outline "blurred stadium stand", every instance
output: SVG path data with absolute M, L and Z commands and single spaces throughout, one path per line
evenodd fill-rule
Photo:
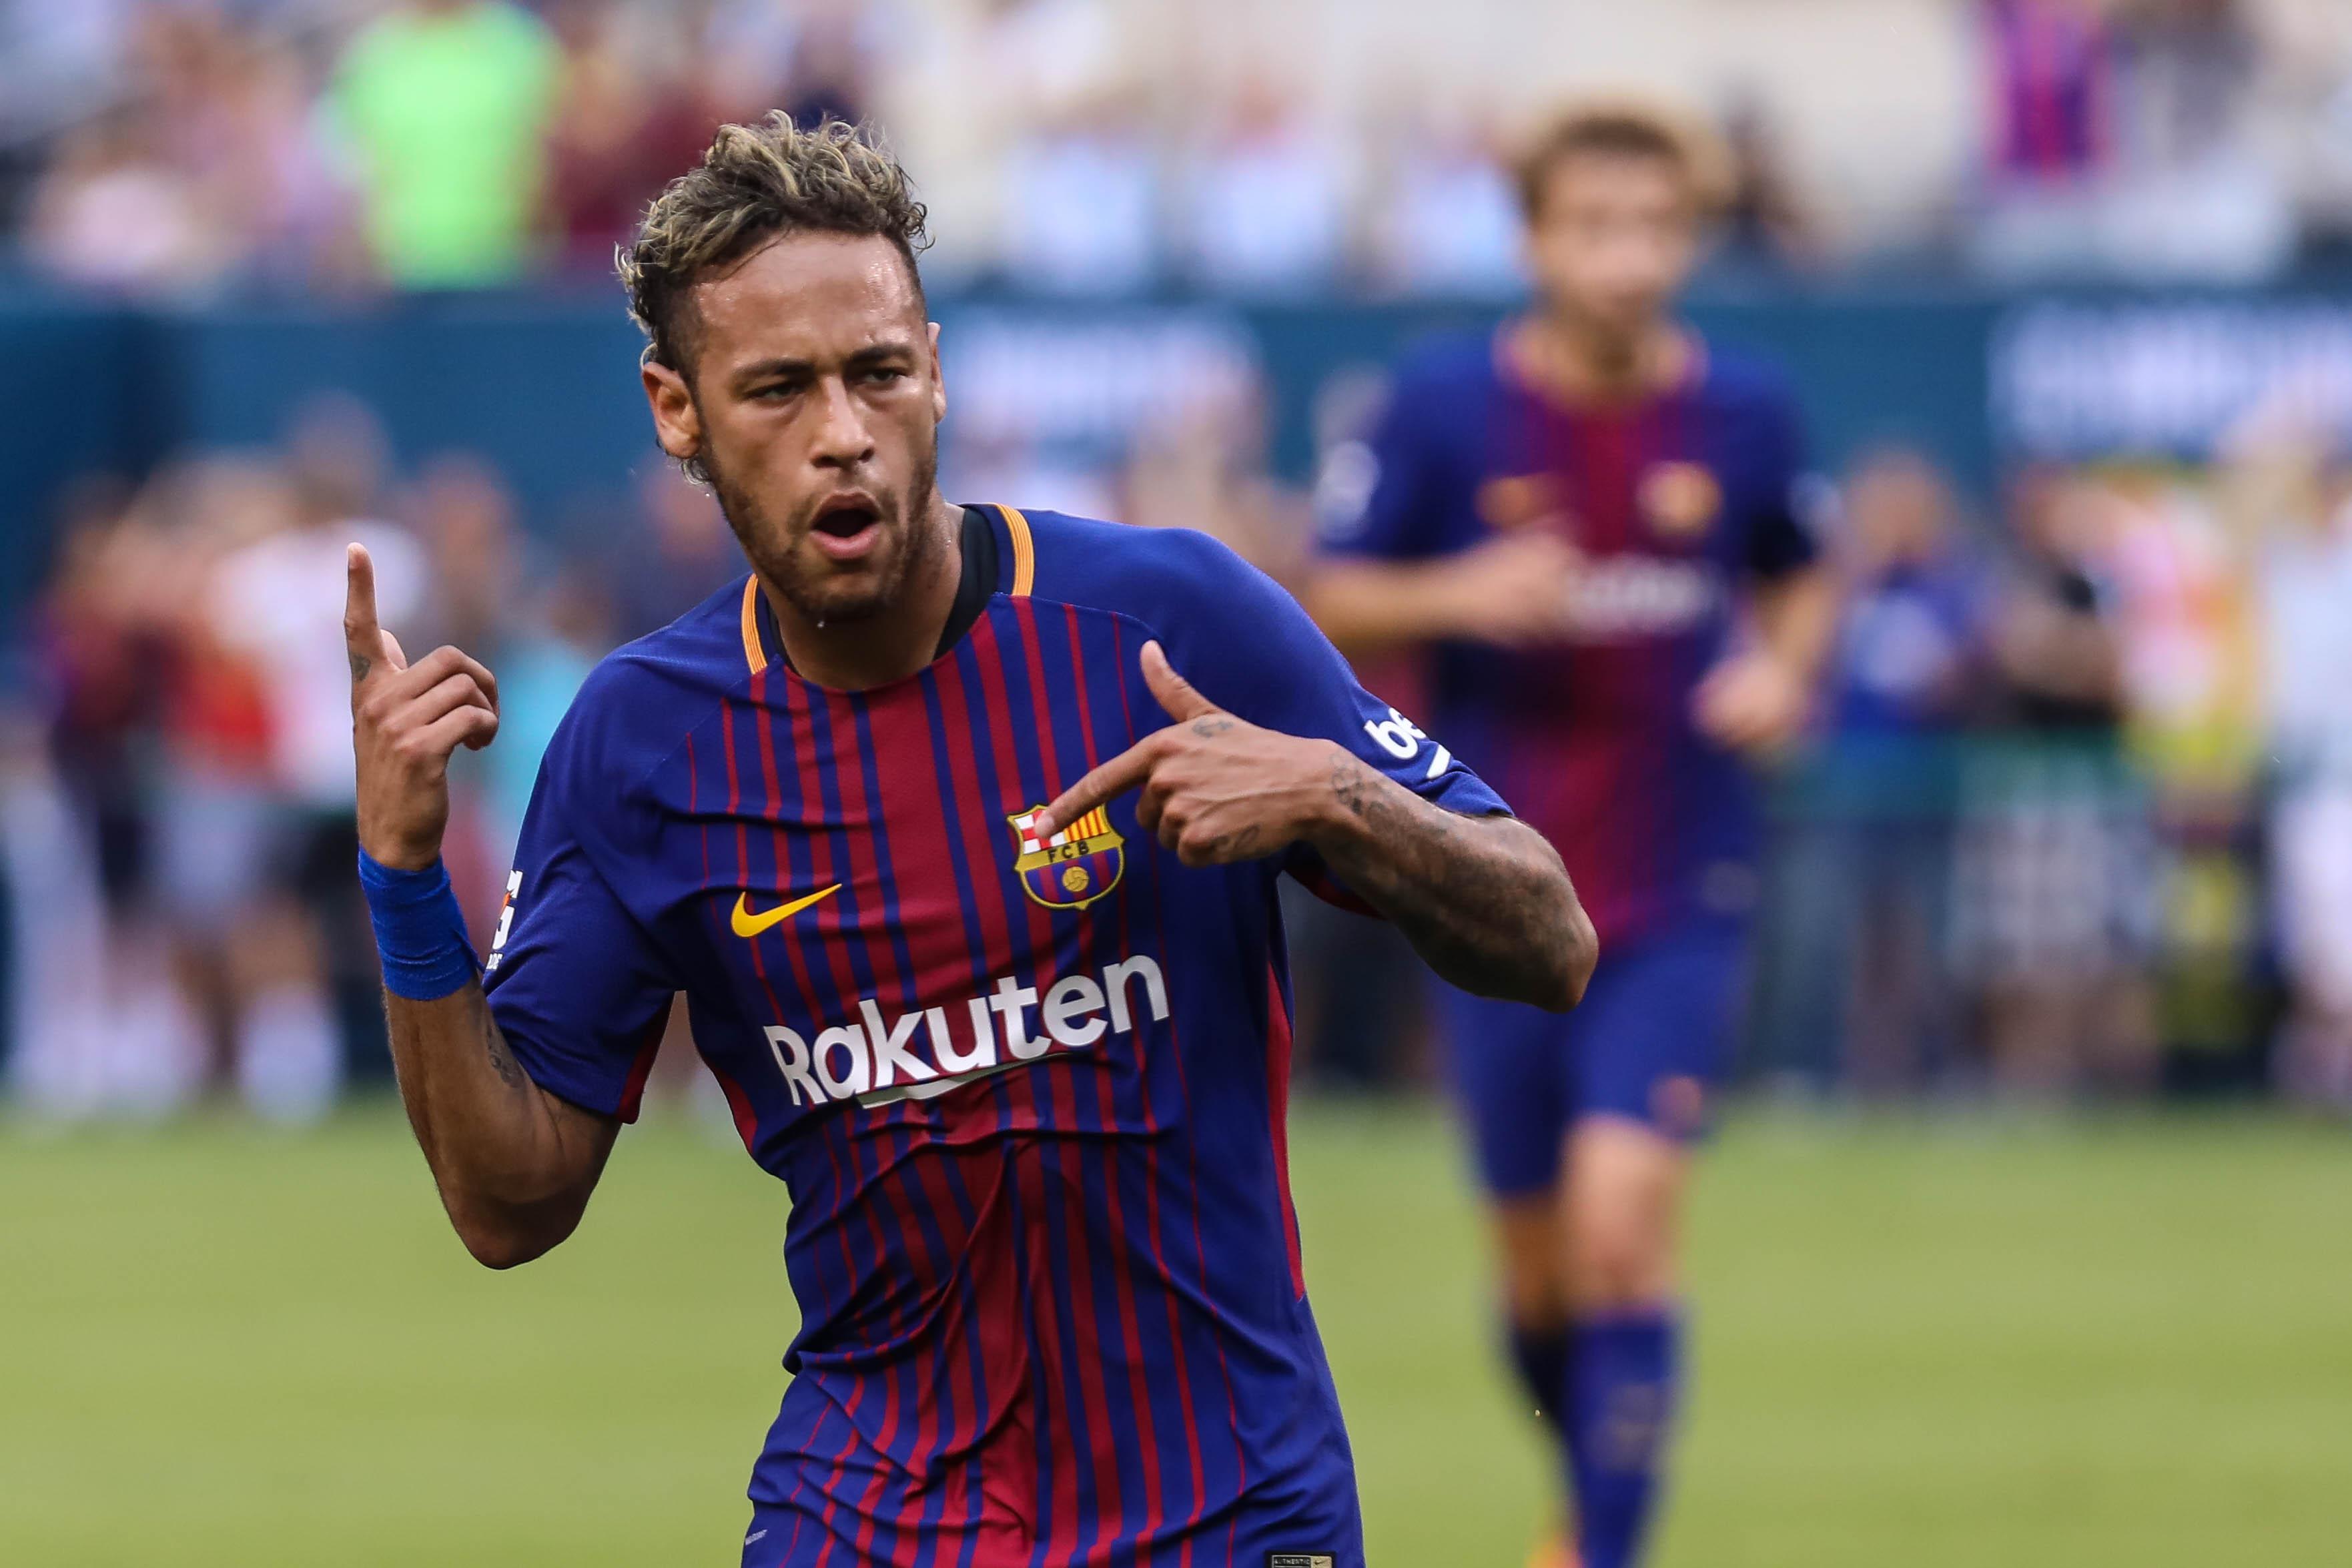
M 1496 0 L 1476 8 L 1065 0 L 362 5 L 335 0 L 67 6 L 0 0 L 0 630 L 5 630 L 5 1054 L 19 1091 L 62 1111 L 173 1105 L 214 1079 L 298 1117 L 378 1063 L 365 935 L 352 909 L 331 779 L 299 764 L 299 736 L 333 731 L 339 695 L 285 674 L 316 627 L 285 605 L 340 591 L 310 556 L 364 526 L 413 560 L 411 625 L 484 651 L 507 683 L 507 733 L 469 779 L 460 878 L 483 932 L 535 745 L 596 653 L 691 603 L 734 559 L 721 523 L 653 452 L 608 254 L 634 211 L 718 120 L 773 107 L 877 117 L 924 183 L 940 238 L 930 262 L 953 389 L 942 478 L 952 494 L 1211 528 L 1281 575 L 1307 565 L 1316 510 L 1359 480 L 1349 455 L 1388 361 L 1418 334 L 1495 320 L 1516 289 L 1509 192 L 1493 160 L 1519 124 L 1563 91 L 1630 83 L 1702 105 L 1729 130 L 1741 171 L 1732 223 L 1691 314 L 1709 332 L 1774 353 L 1799 380 L 1823 469 L 1845 485 L 1851 623 L 1816 742 L 1784 774 L 1751 1059 L 1758 1079 L 1803 1091 L 2053 1097 L 2268 1084 L 2305 1100 L 2352 1106 L 2352 311 L 2338 301 L 2352 216 L 2352 11 L 2326 0 L 2213 5 L 2057 0 Z M 1415 1072 L 1411 997 L 1370 926 L 1304 913 L 1306 1069 L 1335 1084 L 1388 1084 Z M 452 86 L 470 49 L 500 65 Z

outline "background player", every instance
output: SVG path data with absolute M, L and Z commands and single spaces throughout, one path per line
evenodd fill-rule
M 1284 868 L 1334 872 L 1459 984 L 1563 1009 L 1590 974 L 1593 939 L 1557 856 L 1444 749 L 1360 689 L 1301 610 L 1270 582 L 1204 536 L 946 503 L 932 484 L 945 393 L 915 261 L 924 217 L 898 166 L 843 125 L 802 133 L 780 116 L 766 128 L 730 127 L 653 208 L 623 271 L 649 343 L 642 374 L 661 445 L 712 485 L 755 571 L 669 627 L 618 652 L 590 680 L 548 750 L 482 985 L 439 862 L 448 755 L 496 731 L 492 675 L 452 647 L 410 664 L 375 621 L 370 561 L 353 548 L 348 618 L 363 853 L 404 1100 L 454 1225 L 485 1263 L 523 1263 L 570 1234 L 640 1092 L 675 992 L 688 993 L 697 1046 L 726 1089 L 747 1148 L 793 1195 L 784 1254 L 803 1321 L 786 1362 L 794 1376 L 753 1478 L 744 1563 L 1013 1563 L 1362 1562 L 1351 1459 L 1305 1294 L 1285 1161 L 1288 1001 L 1275 881 Z
M 1604 959 L 1573 1022 L 1447 990 L 1441 1004 L 1450 1058 L 1494 1207 L 1515 1360 L 1568 1459 L 1584 1568 L 1619 1568 L 1639 1557 L 1677 1375 L 1674 1252 L 1688 1144 L 1702 1130 L 1707 1089 L 1724 1068 L 1748 912 L 1755 895 L 1751 784 L 1740 754 L 1769 754 L 1796 735 L 1833 619 L 1833 592 L 1801 520 L 1799 420 L 1778 378 L 1706 344 L 1671 315 L 1719 187 L 1717 152 L 1669 117 L 1633 106 L 1594 105 L 1568 111 L 1536 143 L 1518 172 L 1537 305 L 1493 337 L 1440 346 L 1403 368 L 1373 444 L 1378 475 L 1360 513 L 1337 529 L 1309 601 L 1328 635 L 1348 650 L 1437 642 L 1437 708 L 1443 731 L 1560 850 L 1599 927 Z

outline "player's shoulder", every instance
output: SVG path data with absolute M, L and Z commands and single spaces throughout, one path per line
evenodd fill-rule
M 1173 625 L 1224 622 L 1283 595 L 1281 588 L 1226 544 L 1205 533 L 1187 529 L 1142 527 L 1052 512 L 1028 513 L 1034 554 L 1034 596 L 1127 616 L 1157 631 Z
M 1500 374 L 1492 333 L 1459 331 L 1436 334 L 1415 342 L 1396 359 L 1391 380 L 1391 397 L 1394 405 L 1420 406 L 1447 404 L 1468 395 L 1481 395 L 1499 384 Z
M 550 746 L 550 759 L 614 783 L 639 775 L 674 751 L 726 695 L 740 687 L 752 673 L 744 612 L 749 575 L 722 588 L 668 625 L 619 647 L 601 659 L 583 681 Z
M 1187 529 L 1144 528 L 1053 513 L 1031 514 L 1034 552 L 1033 597 L 1118 616 L 1135 626 L 1136 647 L 1145 638 L 1160 641 L 1171 663 L 1214 701 L 1246 714 L 1260 711 L 1274 694 L 1314 675 L 1319 659 L 1337 659 L 1310 619 L 1285 588 L 1223 542 L 1205 533 Z
M 1794 381 L 1783 365 L 1768 355 L 1743 349 L 1724 347 L 1710 341 L 1705 344 L 1706 362 L 1700 395 L 1723 413 L 1736 416 L 1778 419 L 1793 417 L 1798 402 Z

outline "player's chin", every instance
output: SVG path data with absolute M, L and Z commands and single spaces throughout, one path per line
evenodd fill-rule
M 858 603 L 885 596 L 901 574 L 902 535 L 887 521 L 881 520 L 853 534 L 828 536 L 812 529 L 800 537 L 792 554 L 806 607 L 815 612 L 821 605 L 829 616 L 848 615 Z
M 823 624 L 837 624 L 871 618 L 890 607 L 897 575 L 884 569 L 879 563 L 862 563 L 857 565 L 822 570 L 808 581 L 803 609 Z

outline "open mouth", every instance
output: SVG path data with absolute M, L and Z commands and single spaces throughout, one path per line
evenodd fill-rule
M 812 534 L 822 550 L 836 559 L 847 559 L 865 553 L 878 536 L 879 510 L 870 499 L 858 494 L 846 494 L 828 500 L 818 510 L 812 522 Z

